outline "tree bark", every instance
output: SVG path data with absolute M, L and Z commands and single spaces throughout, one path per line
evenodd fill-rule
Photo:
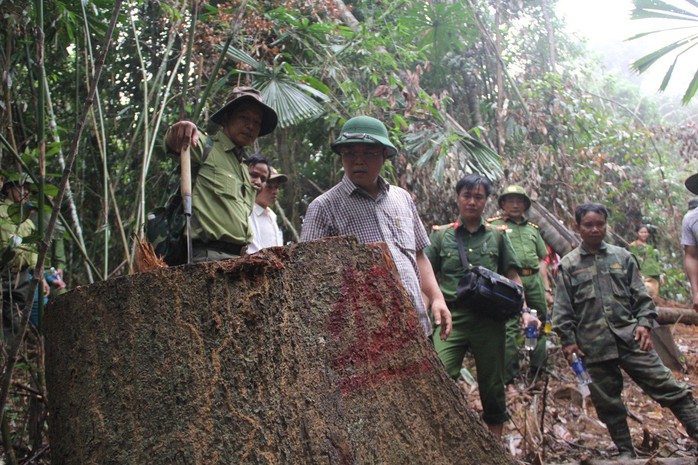
M 513 460 L 468 407 L 460 389 L 449 377 L 418 324 L 416 314 L 385 250 L 375 245 L 358 244 L 354 238 L 335 238 L 283 248 L 274 248 L 240 259 L 163 269 L 115 279 L 76 289 L 55 299 L 47 311 L 47 383 L 49 395 L 51 452 L 53 465 L 126 464 L 328 464 L 515 464 Z

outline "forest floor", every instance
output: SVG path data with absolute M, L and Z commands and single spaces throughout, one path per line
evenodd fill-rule
M 505 426 L 503 443 L 516 459 L 527 464 L 579 463 L 582 459 L 612 460 L 618 453 L 604 425 L 599 420 L 589 397 L 583 397 L 578 388 L 575 376 L 562 354 L 557 338 L 553 335 L 549 350 L 549 374 L 542 379 L 522 381 L 516 385 L 518 391 L 507 394 L 507 402 L 511 420 Z M 665 409 L 650 398 L 624 373 L 624 385 L 623 398 L 629 413 L 628 421 L 635 446 L 640 457 L 667 457 L 698 456 L 698 449 L 669 409 Z M 698 399 L 698 327 L 678 323 L 670 326 L 676 344 L 684 356 L 686 372 L 674 372 L 675 378 L 688 384 L 694 390 L 694 396 Z M 476 385 L 472 386 L 461 379 L 459 383 L 472 407 L 480 413 L 481 409 Z M 525 357 L 522 361 L 522 372 L 527 372 L 527 361 Z M 466 360 L 465 365 L 469 366 L 471 361 Z

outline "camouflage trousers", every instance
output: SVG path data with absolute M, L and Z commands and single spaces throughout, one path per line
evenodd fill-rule
M 663 363 L 654 350 L 642 351 L 636 342 L 629 346 L 621 340 L 617 339 L 619 358 L 611 360 L 587 364 L 587 369 L 593 381 L 590 385 L 591 397 L 600 420 L 610 427 L 626 423 L 627 411 L 621 397 L 623 386 L 622 368 L 643 391 L 663 407 L 669 407 L 684 398 L 691 395 L 691 391 L 682 383 L 677 382 L 672 373 Z

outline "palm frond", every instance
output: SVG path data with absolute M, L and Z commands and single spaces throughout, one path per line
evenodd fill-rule
M 675 31 L 685 29 L 690 31 L 688 35 L 642 57 L 632 63 L 631 68 L 640 73 L 644 72 L 662 58 L 670 54 L 675 54 L 674 60 L 666 71 L 659 90 L 662 91 L 666 89 L 673 74 L 680 56 L 698 44 L 698 34 L 693 33 L 698 25 L 698 0 L 684 0 L 686 5 L 695 9 L 694 11 L 675 5 L 670 4 L 662 0 L 634 0 L 634 9 L 631 15 L 631 19 L 645 19 L 650 18 L 671 20 L 676 24 L 682 24 L 678 27 L 673 27 L 636 34 L 628 40 L 633 40 L 662 32 Z M 695 94 L 697 84 L 695 75 L 693 80 L 684 94 L 682 101 L 686 105 Z
M 319 80 L 298 74 L 290 64 L 283 62 L 270 66 L 262 62 L 259 62 L 243 51 L 231 46 L 226 53 L 232 59 L 246 64 L 254 69 L 250 71 L 238 70 L 234 72 L 254 76 L 253 86 L 261 92 L 267 104 L 277 112 L 280 127 L 287 127 L 299 124 L 308 119 L 316 117 L 325 111 L 324 104 L 331 100 L 322 90 L 329 90 Z
M 456 162 L 463 171 L 472 171 L 493 180 L 501 176 L 503 172 L 500 158 L 498 154 L 469 134 L 454 128 L 446 128 L 441 126 L 427 128 L 408 134 L 405 138 L 405 149 L 414 156 L 420 154 L 414 166 L 422 167 L 430 163 L 434 164 L 432 175 L 437 181 L 442 182 L 445 170 L 445 161 L 449 158 Z

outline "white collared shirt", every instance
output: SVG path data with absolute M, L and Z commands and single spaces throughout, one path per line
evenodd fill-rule
M 264 248 L 276 246 L 283 246 L 283 238 L 282 233 L 277 223 L 277 215 L 269 208 L 264 208 L 255 202 L 253 210 L 249 218 L 250 225 L 253 236 L 252 240 L 247 247 L 247 253 L 250 254 L 258 251 Z

